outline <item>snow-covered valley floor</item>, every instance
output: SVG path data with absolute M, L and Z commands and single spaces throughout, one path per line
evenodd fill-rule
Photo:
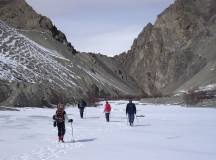
M 77 108 L 66 108 L 69 117 L 74 119 L 73 127 L 74 131 L 75 144 L 71 142 L 71 127 L 69 123 L 66 124 L 66 130 L 65 143 L 61 143 L 57 142 L 57 129 L 53 127 L 52 115 L 55 113 L 55 109 L 29 108 L 25 108 L 20 111 L 4 111 L 0 112 L 0 160 L 81 160 L 130 160 L 134 159 L 145 160 L 216 160 L 216 109 L 190 108 L 184 108 L 179 106 L 163 105 L 153 105 L 151 104 L 145 105 L 137 103 L 138 115 L 145 115 L 145 117 L 140 117 L 135 120 L 135 126 L 131 127 L 127 125 L 125 111 L 126 101 L 111 101 L 112 108 L 111 119 L 110 123 L 105 122 L 102 105 L 96 108 L 87 108 L 84 119 L 79 119 L 79 113 Z

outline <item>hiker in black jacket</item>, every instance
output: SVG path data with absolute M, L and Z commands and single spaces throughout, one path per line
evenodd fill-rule
M 128 102 L 126 109 L 126 114 L 128 117 L 129 122 L 130 126 L 133 126 L 134 119 L 136 114 L 136 107 L 134 103 L 132 103 L 132 100 L 129 100 L 129 104 Z
M 80 116 L 83 120 L 83 116 L 84 110 L 87 105 L 87 104 L 83 99 L 78 103 L 78 107 L 80 112 Z

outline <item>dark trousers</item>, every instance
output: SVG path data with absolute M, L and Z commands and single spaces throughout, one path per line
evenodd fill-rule
M 109 119 L 110 113 L 105 113 L 106 121 L 109 122 Z
M 128 114 L 128 118 L 130 125 L 133 125 L 134 119 L 135 118 L 134 114 Z
M 84 110 L 80 109 L 80 117 L 83 118 Z
M 58 135 L 59 137 L 64 136 L 65 132 L 65 122 L 57 122 L 58 131 Z

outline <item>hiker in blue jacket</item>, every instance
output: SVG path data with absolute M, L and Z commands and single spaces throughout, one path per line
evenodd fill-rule
M 126 110 L 126 114 L 128 117 L 128 119 L 130 126 L 133 126 L 134 120 L 136 113 L 136 107 L 134 103 L 133 104 L 131 99 L 130 99 L 128 104 L 127 105 Z

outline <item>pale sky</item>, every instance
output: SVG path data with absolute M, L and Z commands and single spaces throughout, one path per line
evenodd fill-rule
M 26 0 L 37 12 L 50 18 L 57 27 L 66 34 L 67 38 L 78 51 L 91 52 L 99 53 L 104 54 L 111 56 L 129 50 L 134 40 L 142 30 L 146 24 L 150 22 L 153 23 L 158 15 L 171 4 L 175 1 L 173 0 Z

